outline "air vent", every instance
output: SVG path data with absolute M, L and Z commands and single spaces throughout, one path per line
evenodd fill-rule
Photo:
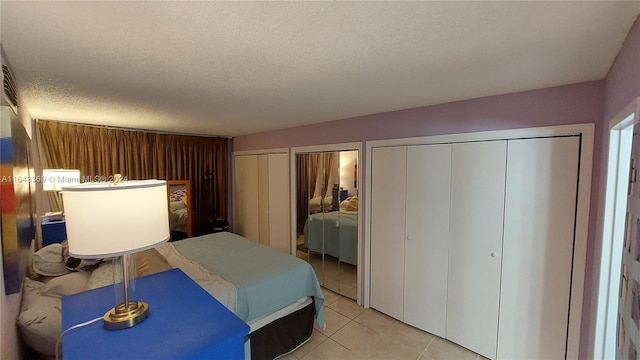
M 2 67 L 3 77 L 4 93 L 5 97 L 12 107 L 16 108 L 18 104 L 17 97 L 17 91 L 15 83 L 7 66 L 3 64 Z

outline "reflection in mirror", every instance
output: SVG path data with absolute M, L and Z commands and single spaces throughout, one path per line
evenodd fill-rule
M 192 237 L 191 185 L 189 180 L 167 180 L 167 190 L 169 202 L 169 215 L 171 234 L 171 241 L 176 241 Z
M 358 222 L 357 189 L 357 151 L 324 152 L 299 154 L 296 158 L 297 180 L 297 256 L 311 263 L 322 286 L 337 293 L 356 299 L 357 293 Z

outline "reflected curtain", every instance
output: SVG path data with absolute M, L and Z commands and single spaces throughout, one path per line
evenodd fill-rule
M 331 194 L 332 189 L 338 178 L 339 152 L 317 152 L 319 153 L 298 154 L 296 159 L 297 171 L 297 179 L 296 183 L 297 191 L 297 229 L 299 234 L 301 234 L 308 215 L 309 209 L 308 204 L 310 199 L 317 196 L 325 197 Z M 325 201 L 321 201 L 321 207 L 325 205 Z
M 207 232 L 209 220 L 219 217 L 227 219 L 228 213 L 227 205 L 229 189 L 229 140 L 224 138 L 163 134 L 72 124 L 53 121 L 37 120 L 37 130 L 39 146 L 43 167 L 76 169 L 80 170 L 83 182 L 90 180 L 109 180 L 113 174 L 119 173 L 131 180 L 139 180 L 155 178 L 165 180 L 190 180 L 192 185 L 192 201 L 194 234 L 199 235 Z
M 298 154 L 296 158 L 296 165 L 297 173 L 296 182 L 297 196 L 296 200 L 297 208 L 297 233 L 302 234 L 304 229 L 304 225 L 308 216 L 309 208 L 309 202 L 310 198 L 309 193 L 310 186 L 309 182 L 310 160 L 310 156 L 307 154 Z
M 323 152 L 324 173 L 324 177 L 323 182 L 324 183 L 323 194 L 324 197 L 332 195 L 333 186 L 336 182 L 338 178 L 339 152 Z
M 320 173 L 321 161 L 319 154 L 306 154 L 309 158 L 308 188 L 310 191 L 310 196 L 308 200 L 316 196 L 321 196 L 317 191 L 318 181 L 318 177 Z
M 330 196 L 333 185 L 336 181 L 338 174 L 337 168 L 339 163 L 339 153 L 335 152 L 321 152 L 317 153 L 307 154 L 311 159 L 310 162 L 310 172 L 309 176 L 312 183 L 310 187 L 314 192 L 312 197 L 320 196 L 323 197 Z

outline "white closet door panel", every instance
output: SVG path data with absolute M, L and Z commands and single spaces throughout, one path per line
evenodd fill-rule
M 270 246 L 290 254 L 290 244 L 291 240 L 290 236 L 289 189 L 289 161 L 288 154 L 269 154 L 269 194 L 268 199 L 269 205 L 268 209 L 269 215 L 269 232 Z
M 560 359 L 566 356 L 566 347 L 571 281 L 580 139 L 576 137 L 560 137 L 534 139 L 512 140 L 508 141 L 508 158 L 506 190 L 505 217 L 498 351 L 498 359 Z
M 489 358 L 495 358 L 496 353 L 500 284 L 501 254 L 502 248 L 505 175 L 506 169 L 506 141 L 489 141 L 485 142 L 453 144 L 452 163 L 451 207 L 446 338 Z
M 444 338 L 446 325 L 449 223 L 451 168 L 451 144 L 441 145 L 410 146 L 407 151 L 406 230 L 405 255 L 404 318 L 406 323 Z
M 392 147 L 388 148 L 372 148 L 371 213 L 371 273 L 370 306 L 397 319 L 403 320 L 404 249 L 405 227 L 406 154 L 406 147 Z
M 269 161 L 269 154 L 263 154 L 258 156 L 258 213 L 259 235 L 259 243 L 266 246 L 270 245 L 269 236 Z
M 258 203 L 258 157 L 255 155 L 243 155 L 234 157 L 235 215 L 234 213 L 235 232 L 255 242 L 259 242 Z

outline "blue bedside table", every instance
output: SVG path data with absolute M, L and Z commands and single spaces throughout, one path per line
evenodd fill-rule
M 66 227 L 65 220 L 51 221 L 45 218 L 44 217 L 41 224 L 42 234 L 42 247 L 55 243 L 62 243 L 66 238 Z
M 144 301 L 149 304 L 149 317 L 141 323 L 129 329 L 117 330 L 104 330 L 102 320 L 89 325 L 70 331 L 63 336 L 63 356 L 64 360 L 86 359 L 245 359 L 245 338 L 249 331 L 249 326 L 187 276 L 180 269 L 173 269 L 137 279 L 136 290 L 132 299 Z M 63 331 L 76 324 L 100 317 L 115 305 L 113 286 L 108 286 L 62 298 L 62 325 Z

